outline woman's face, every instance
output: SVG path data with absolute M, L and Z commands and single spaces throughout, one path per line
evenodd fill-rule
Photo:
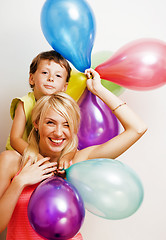
M 69 142 L 71 139 L 71 134 L 67 120 L 62 116 L 56 112 L 53 108 L 49 108 L 46 112 L 45 116 L 43 121 L 38 127 L 40 137 L 39 144 L 40 152 L 43 156 L 54 157 L 58 157 Z

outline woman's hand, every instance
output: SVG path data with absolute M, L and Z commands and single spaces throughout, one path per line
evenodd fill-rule
M 35 163 L 34 164 L 30 156 L 29 159 L 29 160 L 18 175 L 17 178 L 20 182 L 23 187 L 41 182 L 42 180 L 46 179 L 51 176 L 53 176 L 57 168 L 57 163 L 55 162 L 49 162 L 49 159 L 51 159 L 47 157 L 39 160 Z
M 97 95 L 98 91 L 102 86 L 100 76 L 96 71 L 90 68 L 91 69 L 87 69 L 85 70 L 85 74 L 87 77 L 87 86 L 88 90 L 90 90 L 93 94 Z

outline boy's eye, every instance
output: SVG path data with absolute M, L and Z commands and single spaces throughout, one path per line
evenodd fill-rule
M 62 76 L 58 74 L 56 74 L 56 77 L 61 78 Z
M 49 72 L 43 71 L 42 74 L 47 74 Z

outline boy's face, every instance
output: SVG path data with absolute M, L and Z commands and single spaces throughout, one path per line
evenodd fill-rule
M 34 74 L 30 74 L 29 80 L 29 84 L 34 85 L 34 94 L 36 99 L 38 100 L 41 96 L 45 95 L 49 95 L 54 94 L 60 91 L 65 91 L 67 87 L 66 78 L 67 80 L 67 72 L 65 68 L 56 63 L 52 60 L 41 60 L 35 73 Z

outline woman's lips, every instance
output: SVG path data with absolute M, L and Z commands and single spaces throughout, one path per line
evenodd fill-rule
M 63 143 L 64 139 L 57 139 L 49 138 L 51 142 L 57 146 L 59 146 Z

